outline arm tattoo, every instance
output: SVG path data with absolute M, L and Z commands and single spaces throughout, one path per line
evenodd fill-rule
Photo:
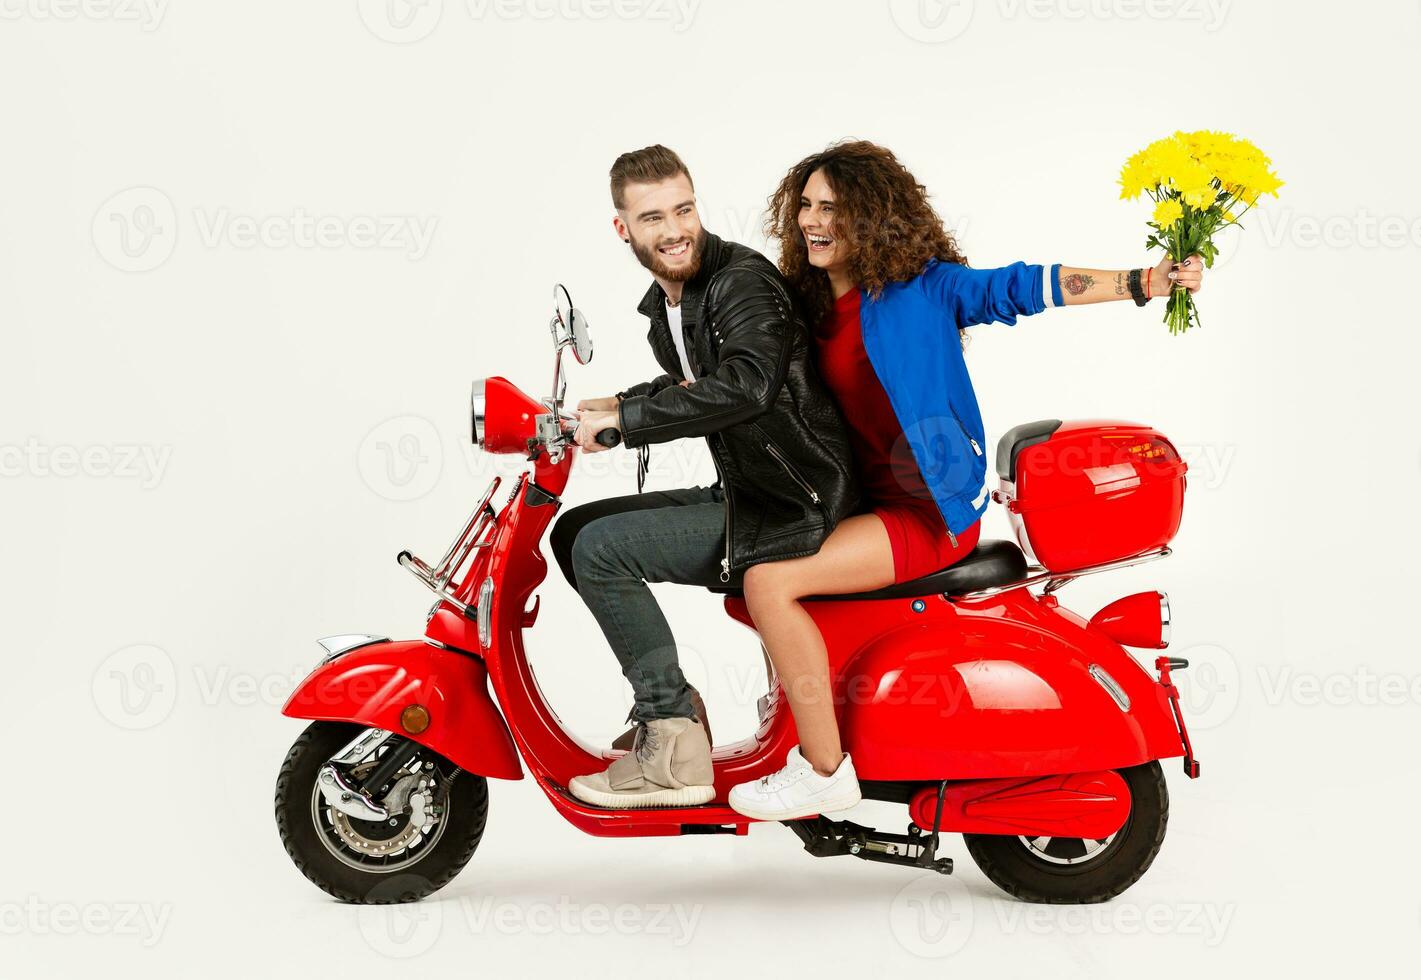
M 1123 272 L 1116 272 L 1114 290 L 1116 296 L 1125 296 L 1127 292 L 1126 280 L 1127 274 Z
M 1094 285 L 1094 277 L 1086 274 L 1074 273 L 1063 278 L 1060 283 L 1066 291 L 1072 295 L 1078 296 L 1082 294 L 1089 288 Z

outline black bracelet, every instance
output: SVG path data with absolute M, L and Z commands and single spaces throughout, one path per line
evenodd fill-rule
M 1148 300 L 1144 293 L 1142 285 L 1142 269 L 1131 269 L 1128 274 L 1128 286 L 1130 294 L 1137 306 L 1145 306 Z

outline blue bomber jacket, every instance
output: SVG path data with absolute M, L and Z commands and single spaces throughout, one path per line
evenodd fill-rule
M 959 330 L 973 325 L 991 323 L 1014 325 L 1018 316 L 1035 314 L 1063 303 L 1058 264 L 1047 267 L 1019 262 L 1001 268 L 979 269 L 933 259 L 915 279 L 888 285 L 876 296 L 864 294 L 860 312 L 863 342 L 868 358 L 888 396 L 920 470 L 953 538 L 979 520 L 987 507 L 985 435 L 978 404 L 964 358 Z

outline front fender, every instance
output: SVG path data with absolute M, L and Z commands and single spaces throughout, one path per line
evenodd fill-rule
M 437 647 L 422 640 L 375 643 L 355 649 L 317 667 L 295 690 L 281 711 L 286 716 L 312 720 L 349 722 L 392 731 L 438 752 L 462 768 L 481 776 L 511 779 L 522 779 L 522 770 L 510 731 L 488 691 L 485 666 L 481 658 Z M 430 720 L 426 731 L 412 736 L 401 727 L 400 714 L 413 703 L 427 708 Z

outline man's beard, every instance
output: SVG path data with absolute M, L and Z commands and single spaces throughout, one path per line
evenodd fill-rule
M 668 282 L 685 282 L 694 277 L 699 270 L 705 246 L 706 232 L 704 227 L 690 244 L 690 261 L 683 266 L 674 269 L 665 265 L 657 249 L 658 245 L 645 246 L 633 238 L 631 242 L 635 254 L 639 262 L 655 276 Z

